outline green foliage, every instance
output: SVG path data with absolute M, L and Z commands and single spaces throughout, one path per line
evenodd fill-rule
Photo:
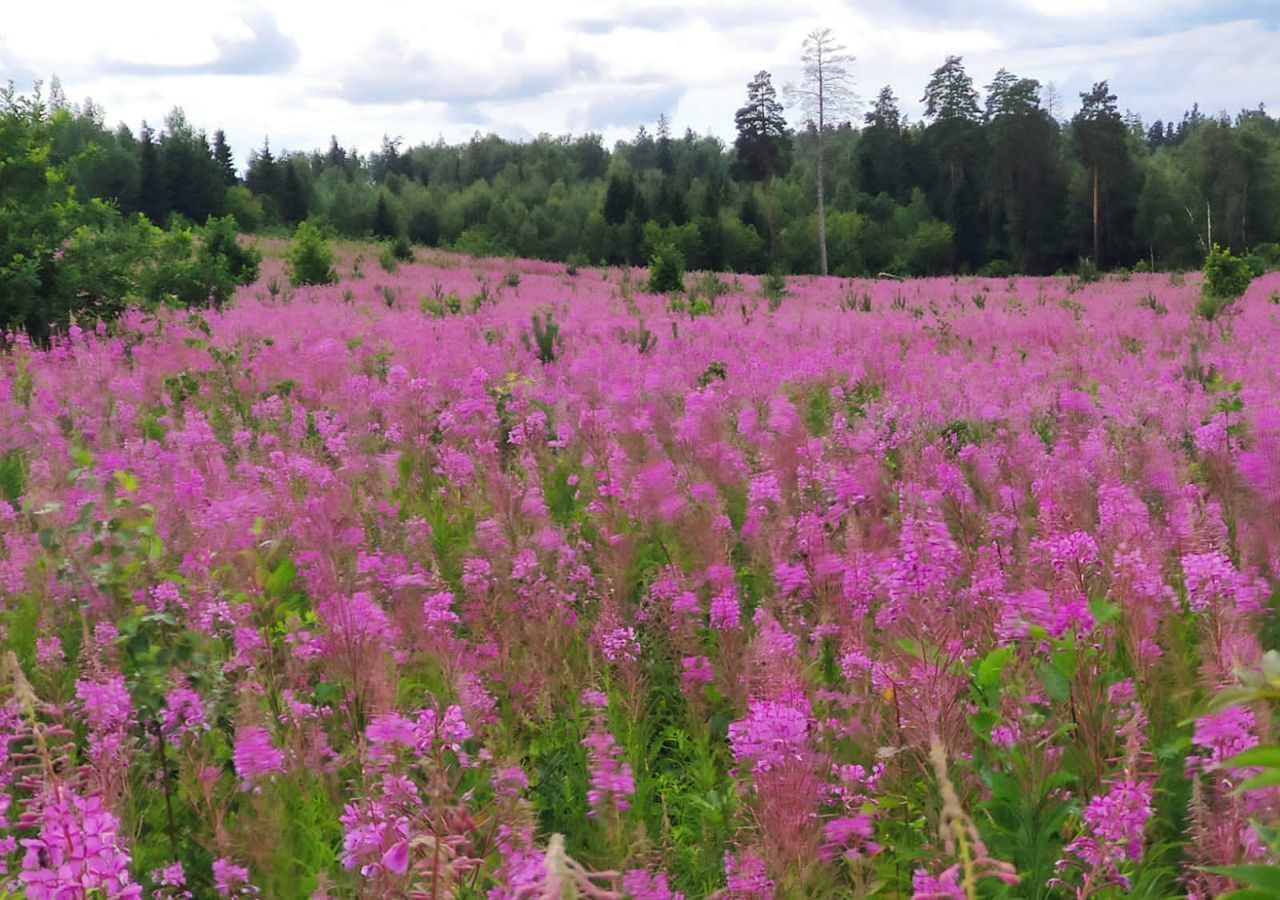
M 687 295 L 688 307 L 692 315 L 709 314 L 715 311 L 720 298 L 730 293 L 730 286 L 715 272 L 705 272 L 695 277 Z M 679 297 L 673 293 L 673 297 Z
M 724 363 L 718 360 L 713 360 L 708 365 L 706 369 L 699 375 L 698 384 L 699 388 L 704 388 L 710 385 L 714 380 L 726 380 L 728 376 L 726 367 Z
M 557 351 L 562 342 L 559 331 L 559 323 L 555 322 L 552 313 L 549 309 L 544 316 L 537 312 L 533 313 L 531 319 L 531 331 L 522 335 L 522 341 L 527 349 L 535 352 L 539 360 L 544 364 L 551 364 L 555 359 Z
M 81 202 L 69 180 L 69 163 L 54 156 L 51 117 L 39 94 L 29 98 L 17 95 L 11 84 L 0 90 L 0 329 L 22 329 L 39 341 L 74 318 L 81 320 L 110 319 L 122 310 L 145 232 L 137 225 L 121 226 L 119 213 L 97 199 Z
M 333 266 L 333 255 L 324 232 L 319 226 L 310 222 L 302 222 L 298 226 L 286 254 L 286 265 L 291 283 L 297 286 L 301 285 L 330 284 L 337 282 L 337 274 Z
M 399 267 L 399 260 L 396 256 L 390 244 L 389 243 L 384 245 L 379 254 L 379 264 L 383 270 L 389 273 L 393 273 L 397 271 Z
M 265 220 L 265 214 L 262 202 L 246 187 L 242 185 L 234 185 L 228 188 L 226 196 L 226 207 L 228 215 L 233 218 L 239 230 L 246 233 L 254 233 L 261 229 Z
M 237 221 L 230 216 L 220 218 L 210 217 L 200 233 L 202 252 L 212 261 L 221 261 L 234 283 L 240 285 L 250 284 L 258 279 L 262 254 L 255 246 L 241 244 L 237 236 Z
M 762 295 L 767 299 L 770 311 L 777 311 L 787 293 L 786 275 L 777 269 L 768 273 L 762 277 L 760 289 Z
M 1166 305 L 1161 301 L 1154 292 L 1148 292 L 1139 299 L 1139 307 L 1150 309 L 1157 315 L 1161 316 L 1167 314 L 1168 310 Z
M 100 107 L 39 109 L 37 130 L 49 149 L 10 171 L 46 164 L 61 180 L 28 183 L 5 197 L 49 189 L 74 201 L 53 214 L 71 225 L 44 252 L 74 230 L 78 213 L 98 197 L 127 215 L 141 212 L 157 224 L 179 215 L 194 223 L 229 213 L 242 233 L 282 227 L 322 215 L 345 237 L 399 237 L 482 256 L 513 255 L 569 261 L 574 272 L 588 261 L 643 266 L 660 243 L 674 243 L 690 270 L 814 272 L 819 267 L 812 193 L 815 132 L 787 132 L 768 73 L 759 72 L 737 117 L 738 135 L 732 148 L 708 135 L 656 142 L 647 134 L 606 149 L 597 135 L 512 142 L 492 136 L 460 145 L 428 144 L 359 156 L 335 144 L 326 152 L 277 154 L 266 144 L 249 154 L 245 183 L 240 185 L 224 135 L 214 130 L 212 144 L 176 109 L 161 130 L 108 130 Z M 1195 115 L 1142 137 L 1131 130 L 1105 81 L 1084 94 L 1079 112 L 1065 128 L 1049 112 L 1037 82 L 1002 71 L 989 87 L 984 111 L 960 59 L 947 58 L 927 87 L 928 127 L 907 127 L 891 88 L 882 89 L 862 128 L 825 135 L 828 239 L 831 270 L 844 275 L 931 275 L 960 271 L 1049 273 L 1085 256 L 1104 266 L 1192 267 L 1201 256 L 1211 208 L 1215 236 L 1259 271 L 1280 267 L 1280 189 L 1275 118 L 1251 109 L 1228 121 Z M 23 264 L 48 258 L 33 245 L 23 250 Z M 29 230 L 31 237 L 49 237 L 49 220 Z M 46 279 L 39 266 L 22 277 Z
M 581 825 L 588 820 L 588 762 L 586 749 L 581 742 L 585 735 L 580 724 L 573 716 L 561 714 L 550 718 L 529 741 L 530 797 L 538 819 L 539 828 L 545 833 L 565 834 L 570 854 L 580 854 L 585 848 L 581 842 L 593 833 Z
M 390 250 L 395 259 L 401 262 L 412 262 L 415 257 L 413 246 L 408 236 L 399 233 L 390 243 Z
M 638 319 L 635 329 L 627 331 L 624 335 L 624 341 L 635 346 L 639 355 L 646 355 L 654 350 L 658 342 L 656 335 L 648 328 L 643 319 Z
M 1280 270 L 1280 242 L 1265 242 L 1252 247 L 1249 257 L 1253 262 L 1256 276 L 1268 271 L 1275 271 Z
M 231 299 L 240 278 L 250 275 L 256 277 L 258 260 L 253 251 L 242 250 L 236 243 L 229 219 L 211 220 L 211 233 L 176 227 L 167 232 L 157 233 L 141 266 L 139 293 L 149 304 L 187 307 L 207 305 L 221 305 Z M 238 276 L 232 272 L 233 268 L 239 272 Z
M 1097 282 L 1102 279 L 1103 274 L 1094 260 L 1087 258 L 1081 258 L 1078 262 L 1075 278 L 1082 284 L 1088 284 Z
M 656 247 L 650 260 L 648 280 L 648 291 L 655 293 L 676 293 L 684 291 L 685 259 L 674 244 L 666 243 Z
M 1196 305 L 1197 316 L 1212 322 L 1245 293 L 1255 274 L 1245 259 L 1234 256 L 1229 250 L 1214 244 L 1204 262 L 1204 279 L 1201 296 Z
M 12 449 L 0 453 L 0 497 L 7 501 L 16 508 L 25 489 L 27 469 L 27 456 L 25 452 L 19 449 Z

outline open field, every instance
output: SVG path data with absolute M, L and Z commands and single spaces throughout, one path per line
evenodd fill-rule
M 111 333 L 74 332 L 45 351 L 19 344 L 0 359 L 0 616 L 3 662 L 0 853 L 18 897 L 68 897 L 60 885 L 100 886 L 103 896 L 438 897 L 709 897 L 1217 896 L 1231 883 L 1198 867 L 1269 860 L 1251 821 L 1274 822 L 1276 789 L 1236 792 L 1247 771 L 1219 764 L 1273 733 L 1265 704 L 1209 710 L 1208 701 L 1280 644 L 1280 274 L 1256 279 L 1234 313 L 1210 324 L 1194 316 L 1200 276 L 1137 275 L 1085 284 L 1070 279 L 789 280 L 783 295 L 746 276 L 689 276 L 684 300 L 644 293 L 642 271 L 440 257 L 385 272 L 370 249 L 344 248 L 336 286 L 290 289 L 275 259 L 225 310 L 125 317 Z

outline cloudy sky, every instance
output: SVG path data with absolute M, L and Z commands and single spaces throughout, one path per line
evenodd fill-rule
M 686 127 L 732 139 L 732 118 L 752 74 L 767 68 L 778 85 L 797 76 L 800 44 L 811 28 L 828 25 L 856 56 L 854 76 L 864 99 L 891 83 L 913 118 L 927 77 L 948 53 L 960 54 L 980 86 L 1001 66 L 1056 86 L 1069 116 L 1079 92 L 1096 80 L 1109 79 L 1123 106 L 1151 119 L 1177 117 L 1195 100 L 1208 112 L 1264 104 L 1280 112 L 1280 0 L 788 0 L 616 2 L 612 0 L 468 0 L 464 2 L 365 0 L 329 5 L 289 0 L 194 5 L 163 0 L 63 0 L 55 6 L 5 0 L 0 38 L 0 82 L 13 79 L 21 89 L 56 72 L 72 102 L 89 97 L 105 109 L 108 123 L 159 123 L 178 104 L 199 128 L 224 127 L 240 161 L 269 134 L 274 148 L 307 150 L 327 144 L 330 133 L 364 151 L 377 148 L 384 133 L 407 141 L 462 140 L 478 130 L 521 139 L 541 133 L 599 131 L 611 142 L 666 114 L 679 132 Z

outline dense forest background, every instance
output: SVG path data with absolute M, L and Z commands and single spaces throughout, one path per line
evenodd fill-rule
M 273 150 L 268 140 L 251 152 L 242 178 L 222 131 L 200 131 L 176 108 L 159 128 L 107 127 L 105 112 L 91 101 L 69 104 L 55 83 L 47 98 L 52 151 L 82 203 L 96 197 L 162 225 L 176 216 L 197 223 L 229 213 L 244 232 L 262 232 L 320 218 L 342 237 L 397 237 L 474 254 L 511 255 L 586 263 L 644 263 L 660 244 L 674 244 L 692 269 L 805 273 L 818 270 L 815 128 L 769 129 L 769 111 L 779 109 L 767 72 L 760 72 L 749 86 L 734 143 L 689 131 L 674 135 L 665 119 L 608 149 L 597 133 L 517 142 L 478 134 L 465 144 L 416 144 L 387 138 L 376 151 L 362 154 L 332 138 L 327 148 L 304 152 Z M 825 129 L 827 236 L 832 274 L 1052 273 L 1088 260 L 1100 267 L 1190 268 L 1199 264 L 1211 243 L 1276 257 L 1280 238 L 1280 121 L 1261 108 L 1208 116 L 1194 106 L 1178 122 L 1145 123 L 1137 114 L 1123 113 L 1105 81 L 1080 96 L 1077 109 L 1068 110 L 1036 81 L 1002 71 L 979 91 L 957 57 L 948 57 L 926 86 L 924 120 L 908 122 L 891 87 L 883 88 L 860 117 Z

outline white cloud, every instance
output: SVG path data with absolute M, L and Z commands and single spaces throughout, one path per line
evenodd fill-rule
M 597 129 L 611 142 L 666 112 L 678 133 L 688 126 L 732 139 L 732 117 L 754 72 L 767 68 L 779 86 L 798 75 L 800 43 L 809 29 L 828 24 L 855 55 L 857 91 L 865 100 L 890 83 L 913 117 L 928 74 L 949 54 L 962 54 L 977 84 L 985 84 L 998 66 L 1057 85 L 1071 111 L 1076 94 L 1098 79 L 1109 78 L 1123 105 L 1154 119 L 1176 117 L 1196 99 L 1206 111 L 1280 104 L 1280 56 L 1273 51 L 1280 23 L 1272 0 L 989 0 L 801 0 L 795 3 L 688 0 L 677 2 L 471 0 L 466 3 L 405 4 L 396 0 L 368 0 L 325 16 L 304 0 L 237 0 L 214 9 L 150 0 L 118 4 L 64 0 L 53 28 L 44 7 L 15 3 L 5 13 L 4 43 L 0 43 L 0 80 L 58 73 L 72 100 L 92 96 L 112 121 L 159 123 L 170 108 L 180 104 L 198 127 L 225 129 L 241 160 L 269 134 L 276 148 L 308 149 L 325 145 L 330 134 L 366 152 L 377 147 L 384 133 L 415 141 L 463 140 L 477 129 L 515 136 Z M 1106 29 L 1097 25 L 1104 5 Z

